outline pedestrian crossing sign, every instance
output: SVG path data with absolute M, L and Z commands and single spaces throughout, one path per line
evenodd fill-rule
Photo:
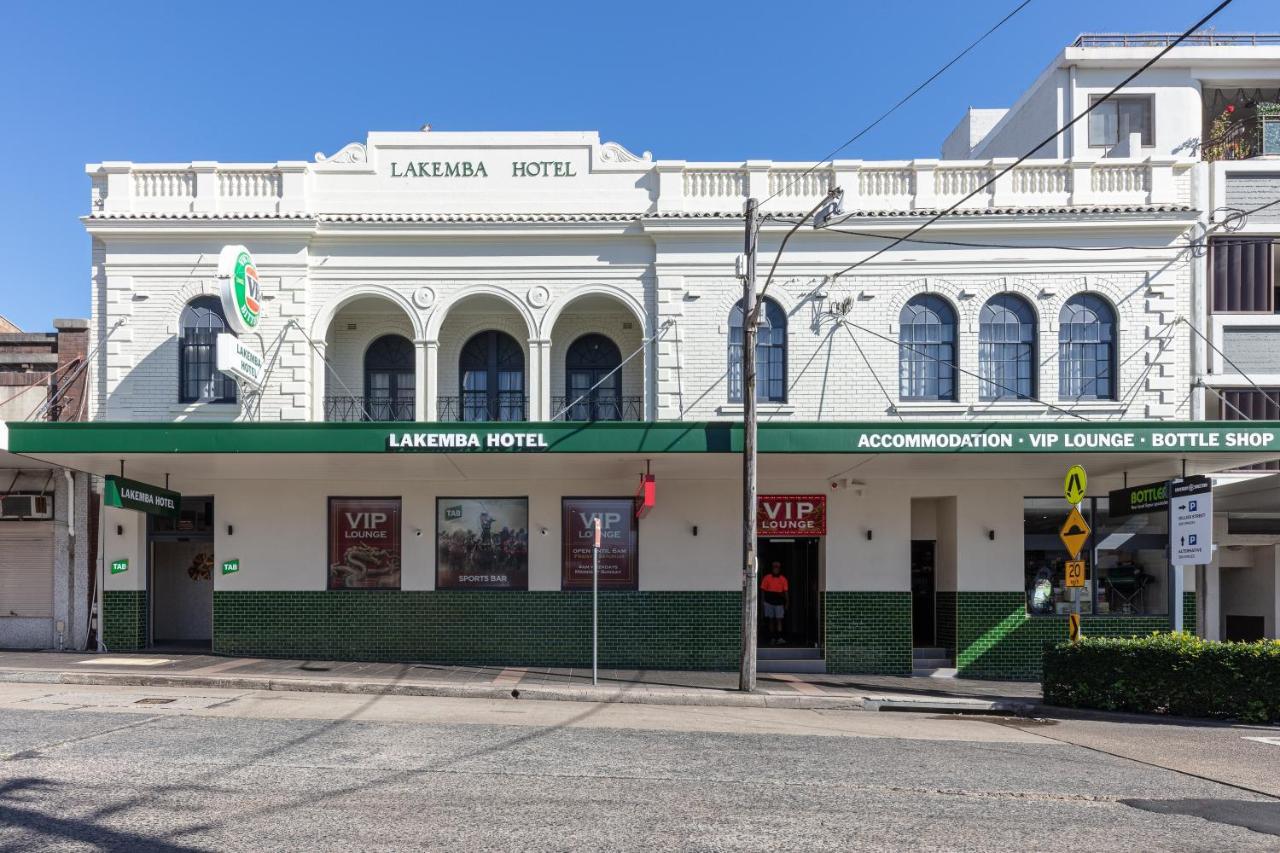
M 1069 468 L 1064 481 L 1064 495 L 1067 502 L 1074 505 L 1080 503 L 1085 496 L 1087 485 L 1087 476 L 1083 467 L 1079 465 L 1074 465 Z

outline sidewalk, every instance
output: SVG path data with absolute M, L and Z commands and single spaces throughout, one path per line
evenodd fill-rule
M 483 667 L 241 658 L 156 651 L 142 654 L 0 651 L 0 680 L 9 682 L 248 689 L 284 691 L 630 703 L 676 705 L 859 710 L 894 710 L 1032 713 L 1041 702 L 1038 683 L 879 676 L 763 673 L 758 676 L 758 692 L 747 694 L 737 691 L 737 673 L 648 670 L 600 670 L 599 686 L 592 686 L 590 670 L 529 667 Z

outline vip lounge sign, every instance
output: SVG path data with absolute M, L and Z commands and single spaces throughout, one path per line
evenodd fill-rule
M 177 492 L 149 484 L 112 475 L 106 475 L 103 498 L 105 506 L 132 510 L 154 515 L 166 516 L 172 518 L 178 518 L 181 495 Z
M 632 498 L 565 498 L 562 502 L 562 589 L 592 589 L 592 553 L 594 537 L 594 518 L 601 519 L 601 544 L 599 556 L 599 585 L 601 589 L 636 590 L 638 577 L 638 531 Z
M 236 334 L 246 334 L 257 330 L 261 314 L 261 286 L 256 266 L 249 251 L 242 245 L 230 245 L 224 247 L 220 252 L 217 270 L 223 312 L 230 327 Z
M 826 495 L 763 495 L 758 497 L 757 508 L 757 535 L 767 537 L 822 536 L 826 534 Z

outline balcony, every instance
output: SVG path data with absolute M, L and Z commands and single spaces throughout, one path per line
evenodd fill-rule
M 1243 85 L 1227 89 L 1206 89 L 1203 94 L 1204 107 L 1202 156 L 1205 161 L 1246 160 L 1256 157 L 1280 155 L 1280 89 L 1272 85 Z
M 331 396 L 324 396 L 324 418 L 326 422 L 350 422 L 363 421 L 384 422 L 411 421 L 415 420 L 414 401 L 387 397 Z
M 605 421 L 639 421 L 643 419 L 643 398 L 639 396 L 629 397 L 621 397 L 608 395 L 584 398 L 561 396 L 552 398 L 551 412 L 553 420 L 576 422 Z
M 442 422 L 473 422 L 484 421 L 515 422 L 528 420 L 528 397 L 522 392 L 500 391 L 492 393 L 482 392 L 468 392 L 455 396 L 443 396 L 437 398 L 437 419 Z

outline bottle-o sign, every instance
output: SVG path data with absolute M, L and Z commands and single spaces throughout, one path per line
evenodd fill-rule
M 231 329 L 239 334 L 255 331 L 261 316 L 261 286 L 256 266 L 249 251 L 242 245 L 228 245 L 220 252 L 217 272 L 220 282 L 220 293 L 224 315 Z

